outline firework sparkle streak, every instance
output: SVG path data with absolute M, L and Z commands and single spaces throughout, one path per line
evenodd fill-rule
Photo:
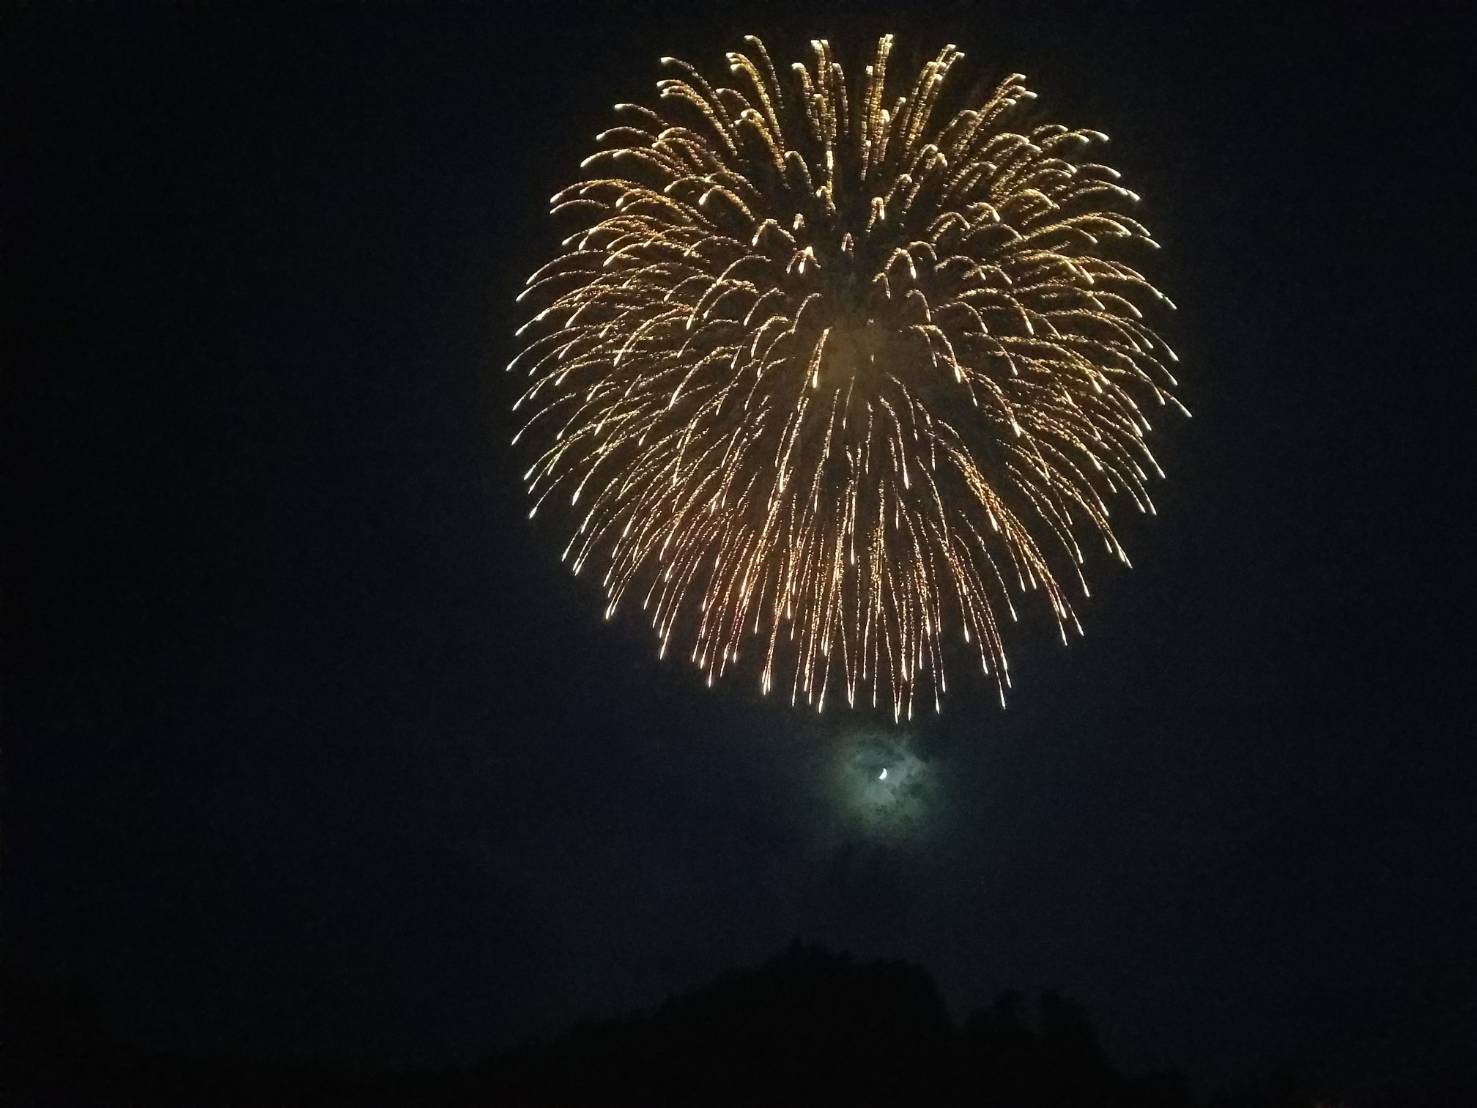
M 1088 596 L 1082 540 L 1093 536 L 1126 565 L 1128 558 L 1110 526 L 1108 501 L 1117 495 L 1150 512 L 1149 472 L 1159 474 L 1140 401 L 1174 406 L 1171 351 L 1144 315 L 1170 302 L 1121 256 L 1154 244 L 1117 172 L 1085 157 L 1108 136 L 1054 124 L 1008 129 L 1029 93 L 1020 74 L 936 125 L 946 77 L 963 55 L 947 45 L 903 92 L 888 88 L 892 36 L 882 37 L 859 82 L 850 82 L 826 41 L 812 42 L 812 61 L 781 76 L 757 37 L 727 59 L 735 88 L 715 87 L 685 61 L 662 59 L 679 75 L 660 81 L 657 107 L 616 104 L 621 123 L 601 134 L 580 180 L 550 201 L 579 226 L 519 297 L 538 310 L 519 332 L 526 344 L 509 367 L 531 378 L 518 403 L 534 458 L 524 477 L 536 512 L 551 496 L 570 509 L 566 560 L 600 569 L 608 619 L 627 603 L 645 610 L 664 654 L 675 637 L 711 682 L 750 656 L 765 694 L 777 685 L 820 710 L 833 690 L 908 718 L 925 689 L 937 709 L 946 687 L 946 637 L 997 680 L 1002 704 L 1009 681 L 1004 626 L 1018 617 L 1014 597 L 1042 594 L 1063 637 L 1080 629 L 1064 580 Z

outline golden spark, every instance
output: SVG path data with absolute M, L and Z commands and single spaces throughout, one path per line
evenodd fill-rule
M 616 104 L 621 123 L 599 135 L 581 180 L 551 198 L 579 226 L 520 296 L 538 306 L 513 364 L 531 379 L 518 403 L 535 456 L 525 476 L 535 511 L 553 495 L 569 505 L 567 561 L 600 569 L 608 619 L 627 603 L 641 605 L 665 653 L 674 636 L 711 682 L 748 657 L 766 694 L 779 682 L 819 711 L 833 689 L 909 718 L 921 688 L 938 704 L 946 688 L 945 638 L 956 639 L 1004 689 L 1010 683 L 1002 625 L 1018 616 L 1012 597 L 1040 593 L 1062 633 L 1081 632 L 1063 579 L 1088 594 L 1081 540 L 1094 537 L 1127 564 L 1109 521 L 1109 500 L 1119 495 L 1150 512 L 1149 473 L 1159 474 L 1141 401 L 1173 405 L 1172 352 L 1145 317 L 1170 302 L 1120 256 L 1157 244 L 1128 210 L 1139 201 L 1111 168 L 1087 158 L 1108 136 L 1055 124 L 1008 128 L 1029 93 L 1021 75 L 1009 75 L 984 101 L 934 123 L 947 76 L 964 55 L 947 45 L 900 94 L 888 91 L 892 36 L 882 37 L 859 82 L 849 81 L 825 40 L 781 79 L 761 41 L 727 56 L 734 87 L 716 87 L 685 61 L 663 59 L 678 75 L 660 82 L 656 107 Z

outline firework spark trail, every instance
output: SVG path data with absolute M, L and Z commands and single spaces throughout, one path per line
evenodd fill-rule
M 591 559 L 602 566 L 607 616 L 638 602 L 654 626 L 663 656 L 676 635 L 710 681 L 751 655 L 764 693 L 778 685 L 820 710 L 833 690 L 910 717 L 921 686 L 938 702 L 946 687 L 944 638 L 957 637 L 1004 689 L 1010 683 L 1002 625 L 1017 618 L 1011 594 L 1042 593 L 1062 633 L 1081 631 L 1060 574 L 1087 595 L 1081 537 L 1094 535 L 1127 564 L 1109 521 L 1109 499 L 1121 495 L 1150 512 L 1149 471 L 1162 475 L 1145 439 L 1151 427 L 1136 398 L 1174 406 L 1171 350 L 1145 320 L 1144 308 L 1172 304 L 1118 254 L 1154 243 L 1144 225 L 1122 211 L 1138 201 L 1110 167 L 1083 159 L 1106 135 L 1049 123 L 1011 132 L 1005 121 L 1031 94 L 1019 74 L 1006 78 L 984 102 L 934 123 L 946 77 L 963 55 L 947 45 L 904 93 L 888 87 L 891 36 L 881 38 L 860 82 L 850 83 L 826 42 L 812 42 L 812 64 L 794 64 L 785 84 L 759 39 L 727 57 L 735 87 L 715 87 L 685 61 L 662 59 L 680 75 L 660 82 L 658 108 L 619 103 L 620 124 L 596 137 L 601 148 L 582 163 L 585 178 L 552 197 L 552 210 L 579 220 L 561 255 L 534 273 L 520 299 L 539 305 L 512 364 L 531 378 L 519 403 L 536 456 L 525 475 L 535 511 L 553 494 L 567 500 L 573 532 L 563 554 L 577 573 Z

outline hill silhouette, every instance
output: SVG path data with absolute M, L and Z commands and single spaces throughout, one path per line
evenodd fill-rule
M 1058 994 L 1044 991 L 1031 1004 L 1022 993 L 1008 992 L 954 1024 L 927 972 L 898 959 L 866 961 L 797 941 L 761 965 L 735 969 L 650 1009 L 607 1019 L 587 1019 L 558 1034 L 493 1055 L 482 1065 L 454 1070 L 355 1072 L 327 1066 L 277 1064 L 150 1051 L 127 1041 L 101 1019 L 98 1005 L 86 995 L 0 969 L 0 1105 L 4 1108 L 173 1108 L 424 1108 L 510 1105 L 525 1108 L 578 1108 L 585 1105 L 812 1106 L 1002 1106 L 1006 1108 L 1186 1108 L 1195 1102 L 1180 1074 L 1125 1074 L 1107 1057 L 1085 1009 Z M 1440 1108 L 1477 1103 L 1477 974 L 1465 965 L 1434 968 L 1402 1004 L 1370 1005 L 1367 1032 L 1271 1059 L 1208 1101 L 1211 1108 Z

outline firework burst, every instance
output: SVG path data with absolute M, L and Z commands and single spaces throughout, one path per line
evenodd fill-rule
M 1050 123 L 1010 129 L 1029 93 L 1020 74 L 938 123 L 947 77 L 963 55 L 948 45 L 902 90 L 890 88 L 888 35 L 857 82 L 849 80 L 824 40 L 782 78 L 758 38 L 728 58 L 733 87 L 716 87 L 679 59 L 654 108 L 619 103 L 620 124 L 602 133 L 579 182 L 552 197 L 552 209 L 579 221 L 563 252 L 532 275 L 521 298 L 537 308 L 513 365 L 532 379 L 518 403 L 535 457 L 525 476 L 535 511 L 552 497 L 568 511 L 567 560 L 600 573 L 610 617 L 628 603 L 652 620 L 663 655 L 674 640 L 712 680 L 747 661 L 767 694 L 776 684 L 820 710 L 830 693 L 889 706 L 895 719 L 910 716 L 920 693 L 939 703 L 952 639 L 1005 689 L 1009 682 L 1003 626 L 1017 617 L 1016 598 L 1040 593 L 1062 633 L 1080 630 L 1067 587 L 1087 596 L 1083 543 L 1094 538 L 1127 564 L 1108 517 L 1114 496 L 1149 511 L 1150 425 L 1139 403 L 1173 404 L 1172 352 L 1146 321 L 1145 311 L 1169 301 L 1122 258 L 1153 243 L 1116 171 L 1087 157 L 1107 136 Z

